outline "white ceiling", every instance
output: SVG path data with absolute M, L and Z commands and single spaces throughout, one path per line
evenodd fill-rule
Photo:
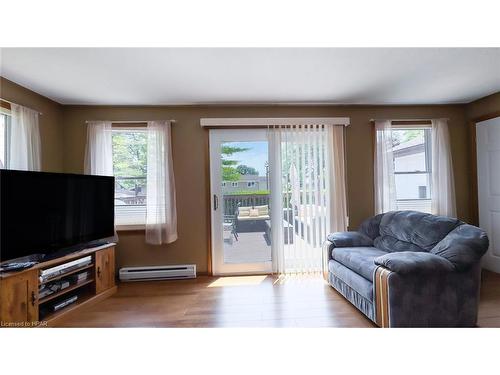
M 500 91 L 500 48 L 429 48 L 417 49 L 357 48 L 343 49 L 339 48 L 311 49 L 303 48 L 239 49 L 193 48 L 2 48 L 0 56 L 0 75 L 6 78 L 63 104 L 132 105 L 203 104 L 224 103 L 326 103 L 349 104 L 423 104 L 466 103 L 487 95 Z

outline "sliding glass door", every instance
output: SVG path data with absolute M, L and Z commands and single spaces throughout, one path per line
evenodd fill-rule
M 312 125 L 284 126 L 265 129 L 210 129 L 212 224 L 212 264 L 214 274 L 277 273 L 316 273 L 321 271 L 322 259 L 321 245 L 329 232 L 346 230 L 346 218 L 343 160 L 343 127 Z
M 272 247 L 270 231 L 271 219 L 270 205 L 269 154 L 269 146 L 265 129 L 236 130 L 218 129 L 211 129 L 210 134 L 212 229 L 212 261 L 213 273 L 217 275 L 230 274 L 241 274 L 270 273 L 272 264 Z

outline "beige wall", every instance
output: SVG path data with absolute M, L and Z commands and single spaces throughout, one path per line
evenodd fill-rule
M 351 124 L 346 131 L 346 142 L 349 216 L 352 228 L 356 228 L 362 220 L 373 214 L 373 148 L 371 118 L 428 118 L 445 117 L 449 119 L 456 186 L 458 216 L 467 221 L 469 217 L 468 198 L 470 194 L 468 180 L 469 173 L 467 132 L 464 106 L 449 106 L 223 106 L 147 107 L 111 107 L 63 106 L 64 135 L 64 171 L 78 173 L 83 172 L 86 129 L 85 120 L 125 120 L 176 119 L 172 132 L 174 167 L 176 181 L 179 239 L 174 243 L 164 246 L 149 246 L 144 243 L 144 234 L 140 232 L 120 233 L 120 242 L 117 249 L 117 267 L 136 265 L 149 265 L 175 263 L 196 263 L 200 272 L 206 272 L 209 235 L 208 197 L 207 192 L 209 187 L 207 131 L 200 128 L 199 122 L 201 117 L 268 117 L 347 116 L 351 118 Z
M 42 150 L 42 170 L 46 171 L 63 172 L 63 137 L 62 114 L 62 106 L 51 100 L 1 77 L 0 78 L 0 97 L 18 104 L 37 110 L 43 114 L 39 118 L 39 123 L 41 136 Z
M 488 115 L 493 113 L 500 114 L 500 92 L 496 93 L 470 103 L 465 106 L 466 110 L 466 115 L 468 120 L 472 120 L 482 116 Z
M 470 215 L 468 202 L 470 197 L 469 176 L 470 172 L 467 125 L 468 119 L 499 110 L 500 94 L 496 94 L 467 105 L 429 106 L 230 106 L 132 107 L 62 106 L 44 97 L 0 77 L 0 97 L 41 111 L 40 123 L 42 142 L 42 169 L 48 171 L 82 172 L 83 168 L 86 137 L 86 120 L 129 120 L 174 119 L 178 122 L 172 128 L 174 168 L 176 180 L 179 240 L 163 247 L 145 245 L 143 232 L 121 232 L 117 254 L 118 267 L 129 265 L 147 265 L 177 263 L 196 263 L 200 272 L 206 272 L 209 235 L 208 164 L 208 142 L 207 131 L 200 128 L 199 121 L 201 117 L 273 117 L 346 116 L 351 118 L 351 125 L 346 129 L 347 185 L 349 212 L 351 228 L 356 228 L 363 219 L 373 214 L 373 148 L 371 118 L 426 118 L 445 117 L 449 119 L 456 187 L 458 216 L 468 222 Z

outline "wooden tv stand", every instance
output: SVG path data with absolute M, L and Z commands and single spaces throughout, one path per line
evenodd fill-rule
M 21 271 L 0 274 L 0 327 L 33 327 L 54 326 L 62 318 L 84 306 L 98 302 L 110 296 L 116 292 L 117 288 L 115 284 L 115 243 L 82 250 L 62 257 L 37 264 L 31 268 Z M 76 273 L 90 271 L 87 279 L 79 282 L 42 298 L 39 298 L 39 289 L 42 284 L 62 279 Z M 41 282 L 40 275 L 42 270 L 67 263 L 91 255 L 91 264 L 70 271 Z M 41 311 L 50 303 L 76 294 L 79 298 L 71 304 L 55 312 L 48 313 L 45 317 L 41 317 Z

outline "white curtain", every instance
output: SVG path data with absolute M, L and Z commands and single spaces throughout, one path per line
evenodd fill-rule
M 84 174 L 94 175 L 113 176 L 112 136 L 112 122 L 96 121 L 87 123 L 87 140 L 85 153 L 84 170 Z M 116 229 L 113 237 L 107 238 L 111 242 L 118 242 L 118 236 Z M 116 228 L 116 217 L 115 219 L 115 226 Z
M 321 245 L 329 232 L 346 230 L 347 217 L 345 189 L 343 126 L 304 125 L 300 126 L 269 128 L 268 135 L 270 150 L 269 162 L 271 181 L 271 240 L 273 244 L 273 273 L 304 273 L 321 271 Z
M 394 171 L 392 128 L 390 120 L 375 121 L 375 128 L 376 146 L 374 164 L 374 180 L 375 202 L 375 213 L 377 214 L 395 210 L 397 209 L 396 193 Z
M 430 122 L 432 122 L 431 146 L 432 150 L 432 185 L 431 189 L 432 201 L 432 214 L 441 215 L 452 217 L 456 217 L 456 209 L 455 192 L 453 168 L 450 142 L 447 119 L 435 119 Z
M 177 238 L 177 221 L 176 204 L 175 185 L 173 169 L 171 135 L 171 123 L 168 121 L 152 121 L 147 124 L 148 141 L 147 152 L 147 181 L 146 204 L 146 242 L 157 245 L 174 242 Z
M 41 171 L 41 146 L 39 126 L 38 112 L 16 104 L 11 104 L 11 123 L 7 133 L 8 134 L 7 145 L 8 152 L 7 161 L 7 167 L 10 169 L 37 171 Z
M 112 136 L 112 122 L 89 122 L 87 125 L 87 140 L 85 158 L 85 165 L 84 169 L 86 174 L 113 176 Z
M 331 176 L 329 180 L 330 182 L 330 228 L 329 232 L 335 232 L 346 231 L 348 226 L 347 207 L 347 202 L 345 170 L 344 126 L 329 126 L 327 129 L 328 140 L 332 142 L 327 148 L 329 152 L 328 157 L 328 163 Z

